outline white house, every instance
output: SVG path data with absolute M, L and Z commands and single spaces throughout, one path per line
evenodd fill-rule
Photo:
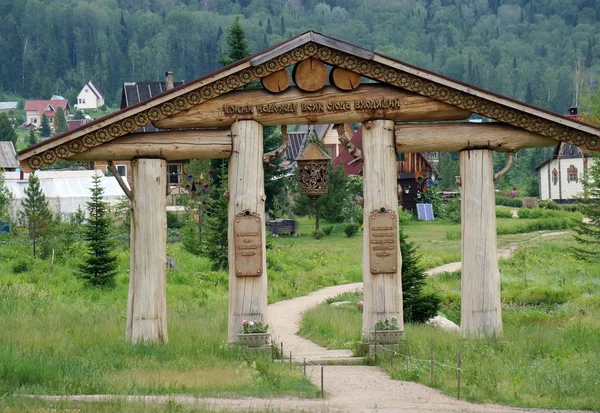
M 536 168 L 538 172 L 540 189 L 540 200 L 553 200 L 560 203 L 567 202 L 583 192 L 582 178 L 587 174 L 588 169 L 592 166 L 594 159 L 582 151 L 579 147 L 563 142 L 556 146 L 551 159 L 545 161 Z
M 90 80 L 84 86 L 80 92 L 77 97 L 77 102 L 74 107 L 79 110 L 82 109 L 97 109 L 105 104 L 103 95 L 101 93 L 93 84 Z

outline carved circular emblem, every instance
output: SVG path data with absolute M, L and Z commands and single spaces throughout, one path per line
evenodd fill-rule
M 571 136 L 569 129 L 561 126 L 558 126 L 557 129 L 557 134 L 559 139 L 563 141 L 566 141 L 575 136 Z
M 144 126 L 148 124 L 149 123 L 149 119 L 146 113 L 144 112 L 143 112 L 136 114 L 134 117 L 135 123 L 139 126 Z
M 68 143 L 68 147 L 71 152 L 76 153 L 80 152 L 83 148 L 83 146 L 80 138 L 75 140 L 71 141 Z
M 292 64 L 292 58 L 291 58 L 289 53 L 285 53 L 277 58 L 278 64 L 281 68 L 284 68 Z
M 63 159 L 67 157 L 70 153 L 70 151 L 67 145 L 59 145 L 55 150 L 56 156 L 61 159 Z
M 437 89 L 436 97 L 440 100 L 445 101 L 447 101 L 448 100 L 450 96 L 450 92 L 448 88 L 444 87 L 441 87 Z
M 152 121 L 156 121 L 160 119 L 161 117 L 161 111 L 157 108 L 156 107 L 149 109 L 147 112 L 148 118 Z
M 495 105 L 491 108 L 490 113 L 490 117 L 494 118 L 492 119 L 500 120 L 503 118 L 504 114 L 505 111 L 503 107 L 499 105 Z
M 504 121 L 508 123 L 512 124 L 516 123 L 517 118 L 517 114 L 515 111 L 511 110 L 506 110 L 504 116 Z
M 229 89 L 230 90 L 238 88 L 241 84 L 241 83 L 239 79 L 236 75 L 231 75 L 226 78 L 226 82 L 227 86 Z
M 165 102 L 161 107 L 161 111 L 164 116 L 168 116 L 174 113 L 175 112 L 175 108 L 173 104 L 170 102 Z
M 254 76 L 259 78 L 264 77 L 267 73 L 265 68 L 264 65 L 260 65 L 253 68 L 253 72 Z
M 134 119 L 130 118 L 125 118 L 121 123 L 122 128 L 127 132 L 129 132 L 133 131 L 136 127 L 136 125 Z
M 590 146 L 593 148 L 597 148 L 598 144 L 598 141 L 594 140 L 590 141 Z
M 309 56 L 314 56 L 317 52 L 317 46 L 313 43 L 309 43 L 304 46 L 304 48 L 305 54 Z
M 544 126 L 544 122 L 540 119 L 538 118 L 534 118 L 531 122 L 530 126 L 532 131 L 537 132 L 541 131 L 542 130 Z
M 357 64 L 358 64 L 357 59 L 353 56 L 352 56 L 349 55 L 344 58 L 344 66 L 348 69 L 352 69 L 356 68 Z
M 303 59 L 304 57 L 304 50 L 302 49 L 295 49 L 290 52 L 290 54 L 291 58 L 296 61 L 299 61 Z
M 33 169 L 37 169 L 41 168 L 44 164 L 43 160 L 42 159 L 39 155 L 36 155 L 28 159 L 28 163 L 31 168 Z
M 253 79 L 253 75 L 251 71 L 247 69 L 240 72 L 239 76 L 241 80 L 244 84 L 251 82 Z
M 42 158 L 45 164 L 51 164 L 55 162 L 56 162 L 57 158 L 53 150 L 48 150 L 42 153 Z
M 477 100 L 475 97 L 471 96 L 467 96 L 464 100 L 464 102 L 463 104 L 466 109 L 471 110 L 475 108 L 477 104 Z
M 114 124 L 109 127 L 108 133 L 106 129 L 102 129 L 98 130 L 95 134 L 95 138 L 98 143 L 102 143 L 108 141 L 110 137 L 111 136 L 116 137 L 120 136 L 122 134 L 122 130 L 119 124 Z M 109 135 L 110 132 L 110 136 Z
M 325 61 L 330 59 L 332 53 L 330 49 L 325 47 L 321 47 L 318 51 L 317 55 L 320 59 Z
M 214 93 L 212 88 L 209 84 L 208 86 L 203 87 L 200 92 L 202 99 L 209 100 L 207 99 L 213 98 L 212 97 Z
M 555 124 L 548 122 L 543 131 L 542 132 L 543 134 L 547 136 L 552 137 L 556 136 L 557 132 L 558 132 Z
M 410 89 L 416 92 L 421 92 L 421 91 L 423 88 L 423 83 L 421 79 L 420 79 L 417 78 L 413 79 L 410 85 Z
M 337 66 L 343 63 L 344 59 L 344 57 L 342 53 L 335 51 L 331 54 L 330 61 L 332 64 Z
M 279 69 L 279 66 L 276 60 L 274 59 L 265 62 L 265 66 L 268 72 L 272 72 L 271 73 Z
M 409 75 L 402 73 L 397 80 L 397 82 L 398 86 L 408 89 L 411 79 Z
M 113 124 L 108 127 L 108 133 L 113 137 L 117 137 L 121 135 L 122 134 L 122 130 L 121 126 L 117 123 Z M 103 142 L 109 139 L 108 138 L 108 137 L 105 130 L 101 129 L 96 132 L 96 138 L 99 142 Z
M 424 94 L 428 96 L 433 96 L 436 94 L 437 90 L 437 88 L 435 84 L 429 82 L 427 83 L 426 83 L 423 89 Z
M 384 67 L 378 64 L 372 65 L 367 62 L 364 62 L 368 64 L 367 65 L 366 72 L 370 71 L 372 76 L 376 78 L 381 79 L 382 78 L 384 73 Z
M 200 93 L 197 91 L 192 91 L 186 95 L 187 102 L 191 105 L 195 105 L 199 103 L 200 103 L 201 99 Z
M 173 101 L 174 107 L 175 105 L 176 110 L 181 111 L 186 109 L 187 107 L 187 103 L 185 98 L 183 97 L 178 97 Z
M 369 73 L 371 70 L 371 66 L 369 62 L 362 60 L 359 63 L 358 61 L 357 70 L 357 71 L 363 74 L 369 74 Z
M 386 82 L 393 83 L 397 80 L 398 76 L 397 70 L 389 69 L 385 71 L 384 78 Z
M 517 123 L 520 127 L 527 128 L 529 127 L 530 123 L 531 120 L 529 116 L 524 114 L 520 114 L 517 119 Z
M 480 99 L 479 99 L 475 108 L 473 109 L 478 113 L 487 116 L 491 107 L 490 103 L 484 100 Z
M 455 91 L 451 93 L 449 101 L 452 104 L 457 106 L 461 106 L 463 102 L 463 96 L 461 92 Z
M 91 148 L 95 146 L 96 146 L 96 141 L 93 135 L 91 134 L 86 134 L 82 139 L 82 144 L 87 148 Z
M 218 80 L 220 81 L 216 81 L 213 87 L 214 87 L 214 91 L 218 94 L 222 94 L 227 92 L 228 90 L 226 83 L 222 80 Z

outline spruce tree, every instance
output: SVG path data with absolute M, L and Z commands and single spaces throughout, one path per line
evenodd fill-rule
M 409 242 L 401 229 L 399 233 L 399 238 L 402 260 L 402 269 L 401 273 L 404 314 L 404 318 L 405 322 L 423 323 L 436 315 L 437 315 L 441 301 L 437 295 L 423 292 L 426 282 L 427 275 L 423 268 L 419 264 L 420 257 L 417 251 L 417 247 L 413 242 Z
M 26 197 L 23 201 L 23 210 L 21 213 L 21 218 L 28 230 L 29 236 L 32 242 L 33 252 L 33 257 L 36 258 L 36 246 L 43 234 L 45 228 L 52 222 L 52 215 L 49 209 L 48 204 L 40 184 L 39 180 L 34 173 L 30 173 L 28 181 L 28 187 L 24 189 Z
M 10 190 L 6 186 L 4 174 L 2 170 L 0 170 L 0 221 L 6 221 L 8 217 L 8 211 L 10 202 L 12 198 L 12 194 Z
M 225 39 L 227 47 L 226 57 L 219 59 L 219 63 L 225 66 L 249 56 L 249 44 L 244 30 L 241 25 L 239 16 L 235 16 L 234 21 L 230 27 L 227 30 Z
M 30 146 L 31 146 L 37 143 L 37 136 L 34 130 L 32 128 L 27 139 L 27 145 Z
M 228 200 L 224 195 L 227 189 L 227 170 L 224 164 L 219 167 L 219 180 L 211 186 L 211 192 L 213 201 L 208 207 L 204 221 L 202 244 L 203 244 L 203 249 L 210 260 L 214 270 L 227 268 L 228 264 Z
M 41 120 L 41 127 L 40 136 L 43 138 L 47 138 L 51 136 L 51 132 L 50 123 L 48 117 L 44 114 L 43 113 Z
M 585 221 L 578 221 L 576 225 L 573 229 L 575 233 L 574 237 L 580 246 L 573 247 L 572 252 L 577 258 L 586 261 L 596 263 L 600 263 L 600 153 L 596 153 L 593 157 L 594 161 L 588 169 L 588 174 L 583 180 L 584 193 L 579 200 L 581 204 L 582 213 L 586 219 Z
M 80 266 L 80 277 L 85 280 L 91 285 L 96 286 L 108 286 L 113 285 L 116 274 L 117 264 L 117 258 L 113 253 L 114 246 L 112 234 L 113 232 L 113 224 L 108 212 L 108 207 L 107 203 L 103 201 L 103 195 L 104 189 L 101 185 L 101 177 L 97 174 L 93 179 L 93 183 L 90 189 L 91 193 L 91 198 L 87 205 L 88 219 L 85 225 L 85 233 L 84 238 L 87 243 L 88 251 L 83 263 Z
M 65 113 L 63 109 L 59 107 L 56 111 L 55 114 L 54 123 L 55 135 L 59 135 L 68 131 L 68 125 L 66 120 Z
M 11 122 L 6 113 L 0 113 L 0 141 L 12 141 L 15 146 L 17 141 L 18 136 Z

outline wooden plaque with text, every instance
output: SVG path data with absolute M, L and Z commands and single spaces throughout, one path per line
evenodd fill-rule
M 235 272 L 237 277 L 254 276 L 258 276 L 262 275 L 263 269 L 262 265 L 263 261 L 262 250 L 262 235 L 263 227 L 261 217 L 254 215 L 236 216 L 234 224 L 235 265 Z
M 372 274 L 390 273 L 394 273 L 398 272 L 398 239 L 396 218 L 396 214 L 390 210 L 386 212 L 374 212 L 369 215 L 369 232 L 370 270 Z

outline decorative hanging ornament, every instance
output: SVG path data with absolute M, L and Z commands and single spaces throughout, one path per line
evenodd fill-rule
M 314 125 L 310 125 L 308 135 L 307 144 L 303 152 L 296 159 L 298 166 L 298 175 L 300 183 L 300 190 L 301 194 L 308 196 L 314 204 L 319 197 L 328 193 L 328 169 L 331 158 L 323 150 L 319 144 L 320 141 L 314 129 Z

